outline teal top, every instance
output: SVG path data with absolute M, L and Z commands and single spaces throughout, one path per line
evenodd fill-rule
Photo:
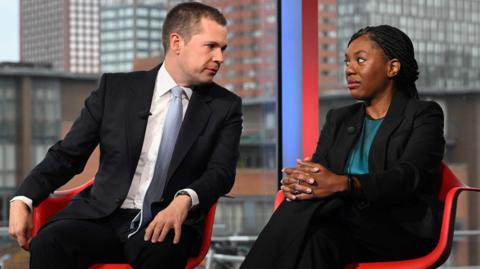
M 368 163 L 369 157 L 369 153 L 372 143 L 377 132 L 379 128 L 383 121 L 383 118 L 379 119 L 372 119 L 366 115 L 361 133 L 356 144 L 352 150 L 349 157 L 344 170 L 348 174 L 365 174 L 369 172 Z

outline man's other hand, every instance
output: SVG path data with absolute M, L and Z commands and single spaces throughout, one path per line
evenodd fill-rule
M 28 250 L 31 237 L 33 224 L 32 223 L 33 218 L 31 213 L 27 205 L 23 202 L 19 200 L 10 202 L 9 232 L 11 237 L 17 240 L 19 246 L 26 250 Z

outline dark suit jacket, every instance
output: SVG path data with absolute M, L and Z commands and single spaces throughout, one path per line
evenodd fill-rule
M 156 77 L 159 65 L 154 70 L 119 74 L 106 74 L 102 76 L 99 86 L 86 100 L 80 115 L 65 138 L 51 147 L 44 160 L 32 170 L 15 194 L 30 197 L 36 205 L 78 173 L 82 171 L 89 156 L 96 146 L 100 145 L 100 165 L 93 185 L 78 194 L 56 218 L 70 218 L 93 219 L 105 217 L 121 206 L 128 192 L 140 155 L 147 123 L 147 114 L 151 105 Z M 201 231 L 204 215 L 215 201 L 230 190 L 234 183 L 236 163 L 239 155 L 239 142 L 242 126 L 241 99 L 232 93 L 216 84 L 213 83 L 194 88 L 178 137 L 167 176 L 167 183 L 163 197 L 159 197 L 154 209 L 159 211 L 170 203 L 177 190 L 184 188 L 190 188 L 197 192 L 200 201 L 199 208 L 190 214 L 186 221 L 197 231 Z
M 361 182 L 362 192 L 353 196 L 342 194 L 337 194 L 323 199 L 312 201 L 296 201 L 282 204 L 275 212 L 267 225 L 261 233 L 240 269 L 273 268 L 287 269 L 296 268 L 297 261 L 307 236 L 308 228 L 313 218 L 326 217 L 344 214 L 357 226 L 370 227 L 372 223 L 388 223 L 392 225 L 398 225 L 397 229 L 404 229 L 419 237 L 434 239 L 438 237 L 441 218 L 441 205 L 437 198 L 439 180 L 438 169 L 443 156 L 444 147 L 443 126 L 443 113 L 438 104 L 405 97 L 401 92 L 396 92 L 386 116 L 375 137 L 370 149 L 368 174 L 356 175 Z M 349 106 L 329 111 L 313 159 L 338 174 L 344 174 L 344 168 L 352 148 L 357 141 L 362 129 L 365 116 L 365 103 L 357 103 Z

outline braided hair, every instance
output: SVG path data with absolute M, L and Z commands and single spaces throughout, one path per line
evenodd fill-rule
M 387 60 L 398 59 L 401 64 L 401 67 L 398 73 L 394 78 L 396 89 L 402 91 L 410 97 L 418 98 L 418 93 L 415 82 L 418 78 L 419 72 L 417 62 L 414 55 L 414 48 L 411 39 L 403 32 L 397 28 L 387 25 L 381 25 L 377 26 L 368 26 L 361 29 L 353 35 L 347 45 L 349 45 L 356 39 L 364 35 L 368 36 L 373 41 L 382 49 Z

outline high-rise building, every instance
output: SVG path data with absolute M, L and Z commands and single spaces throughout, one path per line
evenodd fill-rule
M 319 60 L 318 65 L 319 73 L 318 77 L 319 79 L 319 88 L 320 92 L 339 89 L 345 87 L 341 87 L 337 80 L 337 71 L 338 67 L 337 52 L 337 27 L 336 23 L 337 13 L 337 0 L 318 0 L 318 40 L 319 46 L 318 50 L 319 54 Z
M 108 72 L 129 71 L 133 70 L 133 63 L 134 59 L 141 59 L 153 57 L 159 58 L 163 58 L 162 37 L 162 28 L 167 12 L 172 5 L 173 0 L 110 0 L 101 2 L 100 22 L 101 52 L 101 72 Z
M 43 63 L 50 63 L 55 70 L 69 71 L 75 73 L 99 73 L 99 1 L 95 0 L 20 0 L 20 60 L 24 62 Z
M 420 91 L 452 90 L 480 89 L 480 35 L 478 31 L 480 27 L 480 1 L 476 0 L 449 1 L 445 0 L 407 0 L 401 1 L 387 0 L 370 0 L 366 1 L 348 0 L 337 0 L 338 10 L 337 26 L 339 43 L 337 55 L 337 61 L 342 62 L 344 58 L 344 51 L 351 35 L 361 28 L 370 25 L 389 24 L 397 27 L 406 32 L 413 40 L 417 60 L 419 64 L 420 76 L 417 86 Z M 339 65 L 338 80 L 344 82 L 343 65 Z
M 276 96 L 277 82 L 277 10 L 276 0 L 247 0 L 243 1 L 227 0 L 205 0 L 204 3 L 214 6 L 223 12 L 228 21 L 228 38 L 229 42 L 228 47 L 225 53 L 225 61 L 222 67 L 222 71 L 216 79 L 227 88 L 247 99 L 253 97 L 269 97 Z

